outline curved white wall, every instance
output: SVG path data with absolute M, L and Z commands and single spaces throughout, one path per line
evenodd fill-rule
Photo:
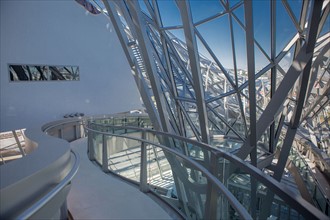
M 0 85 L 1 107 L 0 130 L 3 131 L 32 126 L 61 118 L 67 113 L 80 112 L 90 115 L 107 114 L 141 108 L 139 94 L 137 89 L 127 61 L 116 35 L 109 20 L 102 14 L 96 16 L 89 14 L 77 3 L 73 0 L 51 1 L 30 0 L 24 1 L 19 0 L 5 1 L 0 0 L 0 7 L 1 34 Z M 27 64 L 76 65 L 80 67 L 80 81 L 67 82 L 9 82 L 8 63 Z

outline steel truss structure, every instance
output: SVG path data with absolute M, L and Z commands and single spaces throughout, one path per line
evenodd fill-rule
M 89 1 L 110 18 L 132 70 L 133 75 L 150 118 L 157 130 L 176 134 L 208 144 L 213 145 L 220 139 L 233 141 L 237 143 L 231 150 L 235 155 L 261 169 L 266 168 L 271 170 L 273 179 L 281 181 L 292 147 L 297 145 L 298 139 L 305 138 L 313 148 L 327 152 L 329 148 L 330 109 L 329 105 L 330 71 L 330 29 L 329 18 L 330 4 L 328 0 L 313 1 L 305 0 L 298 3 L 300 9 L 299 14 L 289 0 L 275 1 L 266 1 L 264 10 L 268 12 L 269 17 L 265 19 L 268 25 L 264 33 L 254 31 L 258 23 L 256 5 L 261 3 L 248 0 L 240 1 L 216 0 L 221 11 L 199 18 L 191 6 L 191 1 L 165 1 L 173 6 L 174 10 L 167 13 L 156 0 L 132 1 L 128 0 L 114 1 Z M 286 22 L 291 25 L 290 34 L 284 39 L 280 38 L 282 30 L 279 24 L 283 23 L 283 16 L 287 18 Z M 164 25 L 166 16 L 180 16 L 180 22 L 174 25 Z M 220 33 L 228 36 L 228 42 L 215 41 L 210 37 L 212 33 Z M 207 29 L 217 29 L 216 22 L 224 22 L 227 26 L 218 32 L 208 31 Z M 274 195 L 269 191 L 266 202 L 270 206 Z M 230 60 L 231 66 L 227 67 L 223 60 Z M 226 52 L 221 48 L 230 48 Z M 266 40 L 268 44 L 262 43 Z

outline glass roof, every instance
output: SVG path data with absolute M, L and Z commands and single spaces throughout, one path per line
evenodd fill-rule
M 277 123 L 281 115 L 285 118 L 284 122 L 295 127 L 304 124 L 311 124 L 316 132 L 320 128 L 319 124 L 326 124 L 327 133 L 314 132 L 317 138 L 321 141 L 329 136 L 329 44 L 330 38 L 329 9 L 329 1 L 324 1 L 318 13 L 313 1 L 248 1 L 213 0 L 203 1 L 115 1 L 88 0 L 99 10 L 114 15 L 109 17 L 117 29 L 117 33 L 122 42 L 123 48 L 132 67 L 144 102 L 151 117 L 161 130 L 180 133 L 207 143 L 213 135 L 221 134 L 244 142 L 248 145 L 256 145 L 272 152 L 278 147 L 276 142 L 270 140 L 275 138 L 274 130 L 284 138 L 288 128 Z M 310 66 L 303 56 L 306 44 L 313 46 L 313 55 Z M 308 86 L 302 84 L 303 74 L 310 74 Z M 262 119 L 267 127 L 258 130 Z M 252 144 L 250 138 L 257 132 L 256 140 Z M 293 117 L 299 113 L 298 122 L 293 122 Z M 318 22 L 312 15 L 319 16 Z M 165 121 L 173 121 L 181 123 L 169 123 Z
M 89 3 L 109 17 L 117 34 L 130 66 L 144 104 L 155 129 L 184 136 L 221 148 L 216 143 L 224 140 L 237 145 L 223 150 L 228 151 L 260 169 L 271 169 L 273 179 L 280 181 L 285 170 L 290 152 L 299 150 L 305 153 L 307 148 L 317 155 L 328 155 L 317 159 L 326 165 L 330 155 L 330 67 L 330 22 L 329 17 L 330 1 L 288 0 L 277 1 L 267 0 L 262 1 L 224 0 L 198 0 L 184 1 L 166 0 L 112 1 L 89 0 Z M 205 154 L 204 161 L 212 159 Z

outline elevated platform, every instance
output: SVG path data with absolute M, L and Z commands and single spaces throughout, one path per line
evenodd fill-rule
M 139 189 L 125 182 L 114 176 L 102 172 L 99 166 L 93 164 L 87 157 L 87 139 L 83 138 L 73 142 L 71 142 L 72 149 L 79 153 L 80 157 L 80 167 L 75 177 L 72 182 L 72 187 L 67 200 L 69 209 L 74 219 L 172 219 L 172 217 L 161 207 L 158 204 L 145 194 L 139 191 Z

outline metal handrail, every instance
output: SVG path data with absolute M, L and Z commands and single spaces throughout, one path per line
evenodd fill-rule
M 161 148 L 165 151 L 175 155 L 180 158 L 189 163 L 194 167 L 203 173 L 212 183 L 216 185 L 219 190 L 223 193 L 228 200 L 229 202 L 232 206 L 243 219 L 252 219 L 252 218 L 245 208 L 243 206 L 226 187 L 213 175 L 204 167 L 197 162 L 193 160 L 187 156 L 177 151 L 166 146 L 143 139 L 135 137 L 128 137 L 124 135 L 115 134 L 103 132 L 100 132 L 96 130 L 88 128 L 85 128 L 89 131 L 90 131 L 101 134 L 112 136 L 127 138 L 138 141 L 140 141 L 143 143 L 147 143 L 155 146 Z
M 320 194 L 324 199 L 328 206 L 329 208 L 330 206 L 330 202 L 328 196 L 323 187 L 321 187 L 321 185 L 317 178 L 316 177 L 314 173 L 306 161 L 301 155 L 301 154 L 298 149 L 293 149 L 295 152 L 299 157 L 306 167 L 308 171 L 308 173 L 312 178 L 314 183 L 319 190 L 320 190 L 321 194 Z
M 44 128 L 43 126 L 43 132 L 47 133 L 47 131 L 53 128 L 67 124 L 73 123 L 80 122 L 83 124 L 84 123 L 84 119 L 82 118 L 73 118 L 75 119 L 71 119 L 69 120 L 67 119 L 59 124 L 57 123 L 53 125 L 47 126 L 47 123 Z
M 209 150 L 219 150 L 219 149 L 210 145 L 207 145 L 201 142 L 198 142 L 192 139 L 189 139 L 182 136 L 174 135 L 176 134 L 167 133 L 155 130 L 148 128 L 139 127 L 129 126 L 116 125 L 104 124 L 100 124 L 92 122 L 90 123 L 93 124 L 100 126 L 115 128 L 120 129 L 127 129 L 142 131 L 150 132 L 156 134 L 163 135 L 178 139 L 182 141 L 190 143 L 202 148 Z M 89 128 L 87 127 L 85 126 L 85 128 Z M 108 134 L 110 134 L 109 131 Z
M 290 202 L 290 206 L 302 212 L 305 217 L 323 219 L 329 218 L 315 207 L 306 201 L 299 195 L 293 195 L 291 191 L 283 184 L 264 174 L 261 170 L 242 160 L 236 156 L 222 150 L 218 148 L 180 136 L 173 134 L 158 131 L 146 128 L 137 127 L 106 124 L 95 124 L 100 125 L 115 129 L 128 129 L 135 130 L 143 132 L 149 132 L 155 134 L 163 135 L 167 137 L 178 139 L 183 141 L 213 152 L 222 157 L 228 160 L 238 167 L 251 175 L 268 187 L 273 191 L 281 198 L 285 201 Z M 166 146 L 157 144 L 150 141 L 134 137 L 130 137 L 125 135 L 115 134 L 108 132 L 103 132 L 92 129 L 85 126 L 86 130 L 105 135 L 112 136 L 122 137 L 140 141 L 154 145 L 166 150 L 170 149 L 178 155 L 186 157 L 186 156 Z M 188 161 L 192 160 L 187 156 Z M 210 174 L 215 178 L 212 174 Z M 90 122 L 92 124 L 94 123 Z
M 71 169 L 63 179 L 53 188 L 34 203 L 28 208 L 26 209 L 20 214 L 15 218 L 19 219 L 26 219 L 30 218 L 46 205 L 50 201 L 62 190 L 68 185 L 69 185 L 73 178 L 76 174 L 78 171 L 79 166 L 80 162 L 80 158 L 78 154 L 74 151 L 71 149 L 70 151 L 72 156 L 71 157 L 71 161 L 73 161 L 72 167 Z M 42 127 L 42 131 L 46 133 L 51 129 L 57 127 L 73 123 L 84 123 L 84 121 L 80 118 L 74 118 L 76 119 L 61 121 L 56 123 L 49 126 L 47 124 Z
M 75 161 L 72 167 L 72 168 L 66 177 L 59 183 L 50 191 L 35 203 L 21 214 L 16 218 L 18 219 L 27 219 L 31 217 L 33 215 L 45 205 L 59 193 L 63 188 L 69 184 L 77 172 L 79 167 L 80 158 L 78 154 L 71 150 L 71 152 L 74 156 L 75 157 Z

